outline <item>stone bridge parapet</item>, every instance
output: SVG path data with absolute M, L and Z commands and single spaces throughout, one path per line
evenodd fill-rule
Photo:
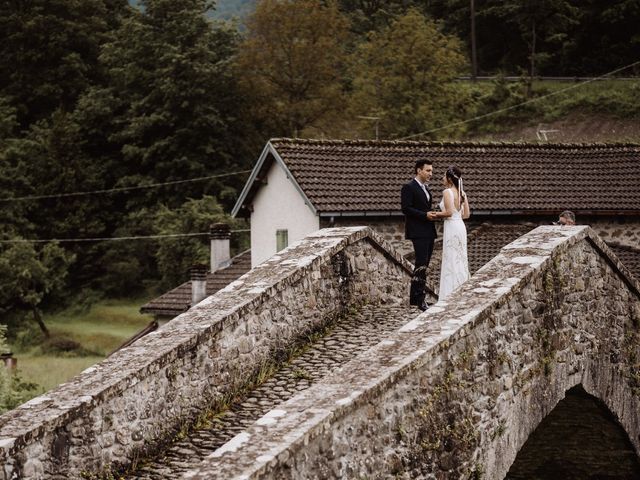
M 301 339 L 342 315 L 353 305 L 378 302 L 391 303 L 405 301 L 412 266 L 390 249 L 378 235 L 366 227 L 323 229 L 279 253 L 213 296 L 206 299 L 156 332 L 152 333 L 57 388 L 0 417 L 0 479 L 85 478 L 108 474 L 112 468 L 130 465 L 141 455 L 151 452 L 197 418 L 205 409 L 214 409 L 254 380 L 263 368 Z
M 381 478 L 434 479 L 438 478 L 503 479 L 527 438 L 570 388 L 579 385 L 604 403 L 627 433 L 637 453 L 640 448 L 640 286 L 590 227 L 540 227 L 507 246 L 447 300 L 439 303 L 339 370 L 273 410 L 220 448 L 184 479 L 293 479 Z

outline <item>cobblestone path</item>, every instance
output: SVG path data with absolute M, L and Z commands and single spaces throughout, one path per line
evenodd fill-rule
M 237 400 L 229 409 L 217 418 L 211 428 L 206 428 L 194 431 L 186 438 L 175 443 L 160 456 L 145 464 L 125 478 L 132 479 L 149 479 L 154 480 L 179 478 L 184 472 L 197 466 L 201 460 L 253 423 L 264 414 L 300 391 L 304 390 L 332 371 L 383 339 L 386 334 L 397 329 L 420 313 L 415 307 L 400 306 L 368 305 L 336 324 L 327 335 L 315 341 L 300 355 L 284 366 L 265 382 L 242 398 Z

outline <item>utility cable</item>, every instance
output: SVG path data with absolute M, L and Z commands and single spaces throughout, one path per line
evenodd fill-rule
M 165 234 L 141 236 L 106 237 L 84 238 L 70 238 L 36 239 L 18 239 L 0 240 L 0 244 L 13 244 L 36 243 L 43 243 L 56 242 L 61 243 L 82 242 L 114 241 L 148 239 L 175 238 L 188 237 L 205 236 L 211 234 L 208 232 L 200 232 L 196 233 L 174 234 Z M 238 230 L 231 230 L 230 233 L 250 232 L 250 229 L 240 229 Z
M 242 170 L 244 171 L 239 171 L 209 176 L 193 178 L 189 179 L 174 181 L 158 183 L 146 185 L 141 185 L 126 187 L 119 187 L 108 189 L 99 190 L 64 193 L 44 195 L 35 195 L 29 196 L 4 198 L 0 199 L 0 202 L 35 200 L 81 196 L 89 195 L 104 194 L 150 188 L 201 181 L 217 178 L 227 177 L 251 172 L 251 170 Z

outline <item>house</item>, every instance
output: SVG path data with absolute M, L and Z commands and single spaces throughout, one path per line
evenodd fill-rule
M 500 237 L 503 246 L 511 236 L 502 234 L 506 231 L 520 232 L 522 228 L 514 225 L 539 225 L 556 220 L 559 213 L 567 209 L 576 212 L 578 223 L 591 225 L 600 236 L 631 262 L 640 254 L 640 145 L 610 144 L 483 144 L 456 142 L 446 143 L 402 141 L 284 139 L 270 140 L 260 156 L 233 210 L 232 215 L 250 218 L 252 266 L 259 264 L 282 248 L 315 230 L 329 226 L 358 225 L 366 224 L 375 228 L 401 252 L 409 255 L 413 248 L 404 239 L 404 221 L 400 208 L 400 187 L 414 176 L 413 165 L 417 159 L 431 159 L 434 164 L 434 176 L 431 182 L 436 204 L 440 201 L 441 179 L 447 166 L 456 163 L 463 171 L 466 190 L 469 196 L 472 216 L 467 225 L 470 235 L 475 235 L 479 244 L 486 244 L 485 237 Z M 470 253 L 474 247 L 471 236 Z
M 465 187 L 470 199 L 472 216 L 467 222 L 470 271 L 474 272 L 497 254 L 501 248 L 538 225 L 556 220 L 560 212 L 567 209 L 574 211 L 580 224 L 590 224 L 635 275 L 640 278 L 640 145 L 505 144 L 445 143 L 400 141 L 272 139 L 264 148 L 233 210 L 232 215 L 251 218 L 251 250 L 229 260 L 228 243 L 221 243 L 224 227 L 216 226 L 212 231 L 212 263 L 209 271 L 194 269 L 192 279 L 145 305 L 141 310 L 162 319 L 170 319 L 186 310 L 205 294 L 210 295 L 290 244 L 318 229 L 330 226 L 369 225 L 376 229 L 400 252 L 411 258 L 413 250 L 410 242 L 404 241 L 404 218 L 400 210 L 400 187 L 413 177 L 413 163 L 423 157 L 434 162 L 434 176 L 430 184 L 437 205 L 440 199 L 440 180 L 447 166 L 456 163 L 464 172 Z M 430 267 L 431 288 L 437 291 L 440 250 L 438 242 Z M 213 257 L 227 259 L 221 263 Z

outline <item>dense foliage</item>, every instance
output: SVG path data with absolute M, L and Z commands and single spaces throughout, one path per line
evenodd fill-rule
M 205 14 L 213 5 L 205 0 L 149 0 L 141 2 L 142 10 L 131 8 L 125 0 L 35 0 L 28 2 L 3 2 L 0 6 L 0 192 L 1 199 L 0 248 L 1 289 L 0 312 L 11 326 L 20 324 L 22 318 L 34 318 L 46 333 L 40 311 L 83 298 L 104 295 L 132 295 L 154 287 L 164 278 L 163 288 L 186 278 L 192 253 L 201 256 L 208 242 L 205 235 L 178 243 L 174 240 L 149 240 L 109 242 L 54 242 L 46 244 L 23 243 L 25 239 L 105 238 L 207 232 L 209 220 L 225 221 L 245 174 L 129 191 L 70 196 L 64 194 L 150 185 L 236 172 L 248 169 L 259 146 L 257 135 L 249 132 L 240 114 L 246 112 L 232 76 L 231 61 L 238 43 L 238 31 L 226 25 L 213 23 Z M 189 217 L 192 202 L 204 205 Z M 182 221 L 163 222 L 173 215 Z
M 378 32 L 372 32 L 357 47 L 352 65 L 353 91 L 353 106 L 380 118 L 380 127 L 386 136 L 402 136 L 431 129 L 442 124 L 451 123 L 463 109 L 468 99 L 453 82 L 466 66 L 461 50 L 460 41 L 454 37 L 444 35 L 433 21 L 424 16 L 416 9 L 411 9 L 405 14 L 400 16 Z
M 340 0 L 342 7 L 354 20 L 354 24 L 360 32 L 376 29 L 412 8 L 417 8 L 441 23 L 445 33 L 458 36 L 466 45 L 465 51 L 470 58 L 471 40 L 471 5 L 474 4 L 479 73 L 517 75 L 524 72 L 536 74 L 551 76 L 597 76 L 637 61 L 640 41 L 636 26 L 640 20 L 640 0 L 474 0 Z M 626 72 L 627 76 L 640 71 L 640 65 Z
M 310 126 L 319 127 L 322 121 L 341 110 L 344 94 L 341 81 L 346 60 L 344 45 L 348 34 L 346 18 L 332 1 L 324 4 L 316 0 L 300 0 L 294 1 L 262 0 L 249 21 L 249 30 L 238 54 L 237 73 L 245 94 L 253 99 L 252 104 L 260 107 L 255 112 L 263 123 L 272 127 L 274 131 L 284 132 L 288 136 L 297 136 Z

